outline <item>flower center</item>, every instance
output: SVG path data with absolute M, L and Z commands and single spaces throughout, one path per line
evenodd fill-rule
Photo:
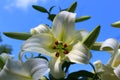
M 56 41 L 54 44 L 53 49 L 57 49 L 55 50 L 57 51 L 55 55 L 57 57 L 62 56 L 60 57 L 64 57 L 64 55 L 69 53 L 68 49 L 68 45 L 66 43 L 64 44 L 60 41 Z

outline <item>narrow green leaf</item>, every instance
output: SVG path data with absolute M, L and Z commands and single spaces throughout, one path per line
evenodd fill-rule
M 1 46 L 0 44 L 0 54 L 5 53 L 11 54 L 12 50 L 12 49 L 11 45 L 6 44 L 2 44 Z
M 41 54 L 37 54 L 39 55 L 34 58 L 40 58 L 44 59 L 48 61 L 48 59 L 44 56 L 41 55 Z
M 69 12 L 74 12 L 75 11 L 77 6 L 77 2 L 75 2 L 66 10 Z
M 82 16 L 78 18 L 76 18 L 75 22 L 81 22 L 87 20 L 91 18 L 90 16 Z
M 81 42 L 84 44 L 90 49 L 96 40 L 99 34 L 100 30 L 100 25 L 98 25 L 94 30 L 89 33 L 89 35 Z
M 46 9 L 43 7 L 35 5 L 32 5 L 33 8 L 39 11 L 44 13 L 48 13 L 47 9 Z
M 0 57 L 0 69 L 2 69 L 4 67 L 5 63 L 5 62 L 1 56 Z
M 60 13 L 62 11 L 67 11 L 69 9 L 67 8 L 65 9 L 60 9 Z
M 51 13 L 52 9 L 56 6 L 52 6 L 51 8 L 50 6 L 49 13 Z
M 65 70 L 65 72 L 68 72 L 69 68 L 72 64 L 75 64 L 73 62 L 69 62 L 65 61 L 62 66 L 62 69 Z M 66 69 L 64 69 L 64 68 L 65 68 Z
M 56 15 L 57 14 L 50 14 L 48 17 L 49 20 L 53 21 Z
M 25 40 L 32 36 L 30 33 L 20 32 L 4 32 L 3 34 L 7 36 L 8 37 L 21 40 Z
M 92 50 L 96 50 L 99 51 L 102 44 L 102 42 L 95 42 L 91 48 Z
M 118 28 L 120 28 L 120 21 L 119 21 L 112 23 L 111 26 Z

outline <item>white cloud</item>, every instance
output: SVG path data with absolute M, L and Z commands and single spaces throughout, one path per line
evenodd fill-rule
M 27 10 L 29 6 L 30 7 L 33 5 L 48 4 L 46 3 L 53 2 L 58 2 L 60 0 L 5 0 L 6 2 L 5 6 L 4 7 L 5 9 L 10 11 L 16 8 L 18 9 Z
M 48 0 L 7 0 L 7 3 L 4 8 L 10 10 L 13 8 L 18 8 L 26 10 L 28 7 L 34 4 L 38 4 L 38 2 L 46 2 Z
M 38 0 L 16 0 L 15 5 L 16 7 L 26 9 L 28 6 L 33 4 L 37 4 Z

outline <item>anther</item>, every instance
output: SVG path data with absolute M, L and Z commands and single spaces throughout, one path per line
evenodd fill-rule
M 57 46 L 59 44 L 57 40 L 55 43 Z
M 56 49 L 56 46 L 53 46 L 53 49 Z
M 64 48 L 68 47 L 67 46 L 67 44 L 64 44 Z
M 62 53 L 67 54 L 69 53 L 69 51 L 65 51 Z
M 57 57 L 59 57 L 59 53 L 57 51 L 55 55 Z

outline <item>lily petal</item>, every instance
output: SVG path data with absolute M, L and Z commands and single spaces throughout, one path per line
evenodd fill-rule
M 42 34 L 33 35 L 32 37 L 25 41 L 25 42 L 22 46 L 22 50 L 23 52 L 19 54 L 20 56 L 21 57 L 24 51 L 36 52 L 45 54 L 50 56 L 54 56 L 54 54 L 51 54 L 55 51 L 52 49 L 53 42 L 55 42 L 54 37 L 53 36 L 49 34 L 46 34 L 42 33 L 44 34 L 40 33 Z
M 54 36 L 60 41 L 62 41 L 66 43 L 67 42 L 70 40 L 70 42 L 72 38 L 73 40 L 73 37 L 71 35 L 75 33 L 75 26 L 74 28 L 75 20 L 75 16 L 76 14 L 70 12 L 64 11 L 61 12 L 54 18 L 52 31 L 53 31 Z
M 30 34 L 35 34 L 46 33 L 50 33 L 51 32 L 49 27 L 48 26 L 44 24 L 39 24 L 41 25 L 36 26 L 38 27 L 32 28 L 30 32 L 32 33 Z
M 78 30 L 80 31 L 75 31 L 77 32 L 73 35 L 70 35 L 73 37 L 72 41 L 71 41 L 67 44 L 73 44 L 73 45 L 77 43 L 75 42 L 82 41 L 89 33 L 89 32 L 85 30 Z
M 117 51 L 119 46 L 119 42 L 116 40 L 112 38 L 108 38 L 110 39 L 105 40 L 101 46 L 101 48 L 99 49 L 104 50 L 114 50 L 115 53 Z
M 120 79 L 120 65 L 114 69 L 114 72 L 116 76 Z
M 101 61 L 99 60 L 98 60 L 93 63 L 95 66 L 96 71 L 99 72 L 103 72 L 104 70 L 102 68 L 103 65 Z
M 62 69 L 62 64 L 64 63 L 60 61 L 60 58 L 55 58 L 55 57 L 51 59 L 50 63 L 49 67 L 50 65 L 50 72 L 53 77 L 57 79 L 60 79 L 65 77 L 65 73 Z
M 15 79 L 20 80 L 32 80 L 28 71 L 23 68 L 21 63 L 19 61 L 15 61 L 11 59 L 8 59 L 8 60 L 6 64 L 2 70 L 1 69 L 0 76 L 0 80 L 17 80 Z
M 15 61 L 11 59 L 8 59 L 7 63 L 6 64 L 2 70 L 1 69 L 0 76 L 0 80 L 36 80 L 41 79 L 48 71 L 49 73 L 48 62 L 44 59 L 37 58 L 33 59 L 30 59 L 24 63 L 22 63 L 19 61 Z
M 108 65 L 112 66 L 113 67 L 119 66 L 117 65 L 120 63 L 119 56 L 120 58 L 120 53 L 118 51 L 119 46 L 119 42 L 116 40 L 112 38 L 108 38 L 110 39 L 105 40 L 101 46 L 101 48 L 99 49 L 104 50 L 102 49 L 109 51 L 110 49 L 110 52 L 112 55 L 108 63 Z
M 118 50 L 115 54 L 115 55 L 111 64 L 111 65 L 113 68 L 118 66 L 120 63 L 120 50 Z
M 79 42 L 78 43 L 74 45 L 72 50 L 71 50 L 69 54 L 65 55 L 67 56 L 69 61 L 72 62 L 79 63 L 88 64 L 91 57 L 91 53 L 90 53 L 88 48 L 84 45 Z
M 29 70 L 31 77 L 32 75 L 32 80 L 38 80 L 42 78 L 45 74 L 49 72 L 48 63 L 48 61 L 44 59 L 38 58 L 33 58 L 35 59 L 30 59 L 28 60 L 23 64 L 26 69 L 28 69 L 28 72 Z

